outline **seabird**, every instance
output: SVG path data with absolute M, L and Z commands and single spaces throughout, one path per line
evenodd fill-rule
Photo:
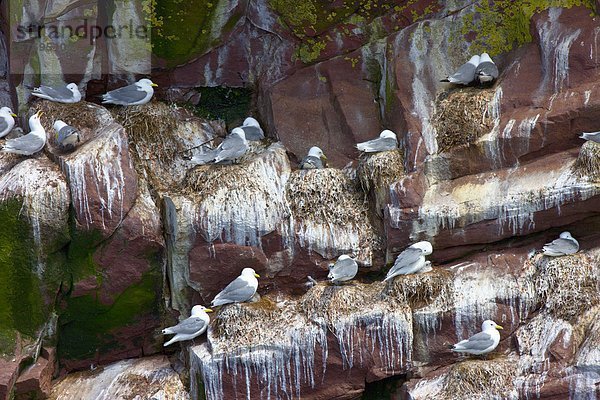
M 103 95 L 103 104 L 130 105 L 142 105 L 148 103 L 151 99 L 154 93 L 153 87 L 159 86 L 148 79 L 144 78 L 133 84 L 110 91 Z
M 300 169 L 324 169 L 324 163 L 327 159 L 323 152 L 319 147 L 314 146 L 310 148 L 307 156 L 301 161 L 299 165 Z
M 65 86 L 52 87 L 48 86 L 42 86 L 35 88 L 31 95 L 55 102 L 71 104 L 69 103 L 76 103 L 82 100 L 82 96 L 76 83 L 70 83 Z
M 80 140 L 80 135 L 79 131 L 75 128 L 66 124 L 66 123 L 61 120 L 57 120 L 53 125 L 54 130 L 55 128 L 57 142 L 59 146 L 62 150 L 69 151 L 73 150 L 77 144 Z
M 480 57 L 479 62 L 476 69 L 475 75 L 480 84 L 485 84 L 490 83 L 497 79 L 499 74 L 498 69 L 496 65 L 487 53 L 482 53 Z
M 475 75 L 477 66 L 479 65 L 480 57 L 479 55 L 473 55 L 469 61 L 461 66 L 456 72 L 444 79 L 440 81 L 445 82 L 449 82 L 455 84 L 468 85 L 472 83 L 475 79 Z
M 177 325 L 163 329 L 162 332 L 164 335 L 171 334 L 176 335 L 167 342 L 163 344 L 165 347 L 175 342 L 190 340 L 200 335 L 206 331 L 210 321 L 210 318 L 207 312 L 212 312 L 212 310 L 201 305 L 197 305 L 192 308 L 190 317 L 182 321 Z
M 15 124 L 14 118 L 16 116 L 9 107 L 2 107 L 0 110 L 0 138 L 1 138 L 9 134 L 12 130 Z
M 500 339 L 500 334 L 497 329 L 504 329 L 491 320 L 485 320 L 482 325 L 482 331 L 474 335 L 467 339 L 461 341 L 454 345 L 450 350 L 457 352 L 467 353 L 475 355 L 484 355 L 494 350 L 498 346 Z
M 356 144 L 356 148 L 361 151 L 368 153 L 385 151 L 392 150 L 396 149 L 398 145 L 396 134 L 390 130 L 383 130 L 380 134 L 378 138 L 374 139 L 364 142 Z
M 244 302 L 250 300 L 254 295 L 258 287 L 258 281 L 256 278 L 261 277 L 251 268 L 244 268 L 241 273 L 241 275 L 234 280 L 228 285 L 221 292 L 216 295 L 211 304 L 214 307 L 230 303 Z
M 432 254 L 433 250 L 431 242 L 426 241 L 420 241 L 410 246 L 397 256 L 393 267 L 388 272 L 384 281 L 389 280 L 399 275 L 413 274 L 419 272 L 423 269 L 427 269 L 431 265 L 425 260 L 425 256 Z
M 571 236 L 570 232 L 566 231 L 560 234 L 558 239 L 556 239 L 550 243 L 545 244 L 543 248 L 543 254 L 547 256 L 559 256 L 568 255 L 576 253 L 579 249 L 579 245 L 578 241 Z
M 42 150 L 46 142 L 46 133 L 40 121 L 41 111 L 38 111 L 29 118 L 30 133 L 13 139 L 10 139 L 6 141 L 2 150 L 4 152 L 25 155 L 31 155 Z
M 358 265 L 354 259 L 347 255 L 342 255 L 338 257 L 335 263 L 329 264 L 329 270 L 328 279 L 330 279 L 333 284 L 339 284 L 346 281 L 352 280 L 358 272 Z

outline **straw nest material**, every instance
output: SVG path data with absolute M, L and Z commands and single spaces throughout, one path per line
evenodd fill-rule
M 588 141 L 582 145 L 579 155 L 573 166 L 573 170 L 578 176 L 583 177 L 587 176 L 592 182 L 600 182 L 600 144 L 592 141 Z

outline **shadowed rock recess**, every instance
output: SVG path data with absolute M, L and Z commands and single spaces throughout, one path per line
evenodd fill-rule
M 600 131 L 600 21 L 597 2 L 581 0 L 535 1 L 321 1 L 255 0 L 109 2 L 69 0 L 38 6 L 16 0 L 0 11 L 0 107 L 15 101 L 21 127 L 28 116 L 41 109 L 49 144 L 33 157 L 0 154 L 0 400 L 17 399 L 300 399 L 599 399 L 600 391 L 600 144 L 579 139 L 579 133 Z M 146 105 L 108 108 L 86 101 L 68 106 L 30 98 L 30 85 L 76 80 L 88 99 L 125 81 L 115 73 L 128 68 L 124 54 L 139 44 L 69 41 L 61 51 L 30 50 L 14 55 L 8 22 L 16 8 L 29 21 L 119 21 L 129 15 L 154 25 L 152 79 L 159 84 L 154 100 Z M 193 304 L 207 305 L 246 266 L 260 274 L 258 294 L 253 302 L 222 306 L 213 314 L 206 335 L 163 348 L 162 329 L 188 317 Z M 267 137 L 233 165 L 192 165 L 190 158 L 217 144 L 249 114 L 259 119 Z M 440 81 L 471 57 L 487 50 L 501 71 L 498 80 L 487 87 L 453 87 Z M 421 239 L 433 243 L 432 271 L 381 282 L 399 252 Z M 448 346 L 477 333 L 486 318 L 503 326 L 500 344 L 486 359 L 465 357 L 449 351 Z M 356 279 L 338 287 L 327 284 L 328 265 L 344 253 L 353 257 L 360 267 Z M 360 155 L 353 145 L 376 137 L 385 128 L 398 134 L 398 150 Z M 541 255 L 541 248 L 568 230 L 581 244 L 577 254 L 553 258 Z M 81 131 L 81 141 L 71 153 L 60 150 L 51 124 L 59 118 Z M 298 162 L 312 146 L 319 146 L 329 158 L 328 169 L 298 171 Z M 155 5 L 149 17 L 140 10 Z

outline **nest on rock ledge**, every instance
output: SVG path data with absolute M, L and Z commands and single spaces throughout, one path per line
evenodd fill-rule
M 584 312 L 600 304 L 600 271 L 593 261 L 586 255 L 581 253 L 572 255 L 557 257 L 540 257 L 536 264 L 536 272 L 533 278 L 534 286 L 540 298 L 540 302 L 546 310 L 555 317 L 568 321 L 573 321 Z
M 432 123 L 436 129 L 439 154 L 457 146 L 474 143 L 477 139 L 490 131 L 494 125 L 493 108 L 494 89 L 468 88 L 462 88 L 443 93 L 437 98 L 435 112 L 432 118 Z
M 357 172 L 357 176 L 363 191 L 368 193 L 372 188 L 375 196 L 377 212 L 380 213 L 386 202 L 386 198 L 391 184 L 399 180 L 405 175 L 404 170 L 404 161 L 401 149 L 374 153 L 365 153 L 360 156 Z
M 439 300 L 441 305 L 450 305 L 453 301 L 453 274 L 445 269 L 439 268 L 435 268 L 428 273 L 403 275 L 393 278 L 390 283 L 390 288 L 388 295 L 401 299 L 407 303 L 414 309 L 420 308 Z
M 513 360 L 501 358 L 490 360 L 466 360 L 456 364 L 449 370 L 443 381 L 443 386 L 442 393 L 439 393 L 439 399 L 480 399 L 503 398 L 509 397 L 514 388 L 513 380 L 517 373 L 517 363 Z
M 592 182 L 600 182 L 600 144 L 592 141 L 588 141 L 582 145 L 579 155 L 573 166 L 573 170 L 578 176 L 583 177 L 587 176 Z
M 115 107 L 111 109 L 113 116 L 127 131 L 130 147 L 135 150 L 140 159 L 148 159 L 152 158 L 156 159 L 162 163 L 167 163 L 171 162 L 184 150 L 183 145 L 176 134 L 178 119 L 177 110 L 161 102 L 151 102 L 143 105 L 120 107 Z

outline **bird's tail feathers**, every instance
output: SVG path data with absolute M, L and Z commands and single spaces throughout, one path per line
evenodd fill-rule
M 175 339 L 178 339 L 177 335 L 175 336 L 168 341 L 169 342 L 164 343 L 163 347 L 169 346 L 170 345 L 176 341 L 178 341 Z
M 440 82 L 450 82 L 449 78 L 447 77 L 448 78 L 441 79 Z

